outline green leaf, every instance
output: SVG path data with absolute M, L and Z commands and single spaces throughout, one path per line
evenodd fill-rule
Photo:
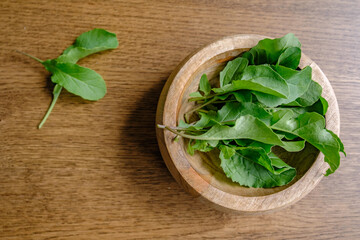
M 252 140 L 244 139 L 236 139 L 235 141 L 238 146 L 245 147 L 258 147 L 264 149 L 264 150 L 266 153 L 270 153 L 271 152 L 271 148 L 275 145 L 273 144 L 265 144 L 265 143 Z M 298 152 L 304 149 L 305 145 L 305 140 L 301 140 L 299 141 L 282 141 L 282 146 L 280 146 L 286 150 L 286 151 L 291 152 Z M 280 140 L 282 137 L 278 134 L 277 134 Z
M 180 119 L 178 127 L 188 130 L 199 130 L 205 128 L 209 125 L 210 121 L 214 119 L 215 113 L 209 112 L 208 114 L 200 112 L 199 115 L 200 115 L 200 119 L 197 122 L 189 124 L 184 122 L 185 121 L 181 120 Z M 217 123 L 213 123 L 211 126 L 215 124 Z
M 210 111 L 207 113 L 199 112 L 200 118 L 197 122 L 189 124 L 186 123 L 180 119 L 178 127 L 188 130 L 197 130 L 210 127 L 218 124 L 223 125 L 234 125 L 236 120 L 241 116 L 250 115 L 256 117 L 260 120 L 269 125 L 272 115 L 270 114 L 261 107 L 253 103 L 249 102 L 240 103 L 238 102 L 227 102 L 221 109 L 216 112 Z
M 234 139 L 233 141 L 231 140 L 223 140 L 224 144 L 228 145 L 232 145 L 234 147 L 252 147 L 261 148 L 267 153 L 271 152 L 271 148 L 275 145 L 271 144 L 266 144 L 261 142 L 248 139 Z M 228 143 L 225 142 L 228 141 Z M 231 143 L 233 144 L 230 144 Z
M 80 59 L 92 54 L 102 51 L 117 48 L 119 44 L 115 34 L 107 31 L 103 29 L 94 29 L 84 33 L 79 36 L 76 40 L 74 44 L 66 49 L 61 56 L 56 59 L 58 62 L 75 63 Z
M 220 153 L 221 165 L 227 177 L 229 177 L 233 182 L 237 182 L 244 186 L 259 188 L 269 188 L 284 185 L 288 183 L 294 178 L 296 174 L 296 170 L 287 165 L 282 161 L 280 159 L 273 156 L 270 158 L 272 167 L 282 166 L 283 170 L 276 174 L 271 173 L 268 169 L 257 163 L 258 159 L 254 160 L 254 151 L 247 151 L 249 152 L 238 150 L 234 155 L 229 158 L 222 150 Z M 262 158 L 264 156 L 258 153 L 256 157 Z
M 300 62 L 301 56 L 301 49 L 297 47 L 289 47 L 291 48 L 287 48 L 279 57 L 276 65 L 279 65 L 293 69 L 297 69 L 298 66 Z
M 201 93 L 197 92 L 190 93 L 189 96 L 192 98 L 189 98 L 189 101 L 210 101 L 215 98 L 217 99 L 215 100 L 225 100 L 229 98 L 230 97 L 234 96 L 235 100 L 239 102 L 252 102 L 252 96 L 251 91 L 247 90 L 239 90 L 237 91 L 225 93 L 218 93 L 214 95 L 204 96 L 201 95 Z
M 294 131 L 297 127 L 298 129 L 299 124 L 294 118 L 293 120 L 295 113 L 290 109 L 286 109 L 282 110 L 279 110 L 275 112 L 272 114 L 271 125 L 272 128 L 278 130 L 285 129 L 288 130 L 284 132 Z
M 301 114 L 296 118 L 292 118 L 291 110 L 287 110 L 285 114 L 280 114 L 283 116 L 270 127 L 277 130 L 285 131 L 298 136 L 302 138 L 311 144 L 322 152 L 325 156 L 325 162 L 329 163 L 330 169 L 327 170 L 326 175 L 333 173 L 339 166 L 340 162 L 340 157 L 339 152 L 341 149 L 340 144 L 338 141 L 338 137 L 334 134 L 325 128 L 325 119 L 319 114 L 314 112 Z
M 203 92 L 205 96 L 209 95 L 209 94 L 211 91 L 211 86 L 209 82 L 206 74 L 203 74 L 200 80 L 200 85 L 199 90 Z
M 203 97 L 200 92 L 197 91 L 197 92 L 190 93 L 189 96 L 192 98 L 202 98 Z
M 293 140 L 297 138 L 298 138 L 298 136 L 291 134 L 290 133 L 276 130 L 275 131 L 273 131 L 277 133 L 275 134 L 282 135 L 286 138 L 285 139 L 289 140 Z
M 328 107 L 328 102 L 324 98 L 320 96 L 319 100 L 312 105 L 306 108 L 307 111 L 310 112 L 316 112 L 322 115 L 325 115 L 327 111 Z
M 187 152 L 187 153 L 191 155 L 192 156 L 193 156 L 195 152 L 195 147 L 194 149 L 192 142 L 195 141 L 191 139 L 188 141 Z
M 298 98 L 302 96 L 308 89 L 311 82 L 312 69 L 308 66 L 300 71 L 294 70 L 286 67 L 280 66 L 273 66 L 274 70 L 278 73 L 284 78 L 289 87 L 289 98 L 282 98 L 264 93 L 258 92 L 252 92 L 260 102 L 269 107 L 274 107 L 278 106 L 282 104 L 286 104 L 294 101 Z
M 271 118 L 271 115 L 262 108 L 255 104 L 250 102 L 238 103 L 240 102 L 228 102 L 218 111 L 215 118 L 216 122 L 223 124 L 224 123 L 230 124 L 234 124 L 235 122 L 240 116 L 251 115 L 257 118 L 265 123 L 269 122 Z
M 280 55 L 287 49 L 292 47 L 301 48 L 301 45 L 298 39 L 291 33 L 290 33 L 281 38 L 271 39 L 265 39 L 261 40 L 258 44 L 249 51 L 243 54 L 242 58 L 246 58 L 249 60 L 249 64 L 254 64 L 258 65 L 263 64 L 276 64 L 278 60 Z
M 236 148 L 236 150 L 235 154 L 239 154 L 244 157 L 246 158 L 246 157 L 252 160 L 265 168 L 270 172 L 276 175 L 278 175 L 278 172 L 276 172 L 271 163 L 271 161 L 264 149 L 259 147 L 239 147 L 241 148 Z
M 104 80 L 99 74 L 92 70 L 88 68 L 82 67 L 76 64 L 70 63 L 59 63 L 55 60 L 47 60 L 43 62 L 43 64 L 47 70 L 53 73 L 51 79 L 54 83 L 58 84 L 63 87 L 68 91 L 85 99 L 90 100 L 97 100 L 102 98 L 106 93 L 106 85 Z
M 339 144 L 332 134 L 328 132 L 328 130 L 321 128 L 316 125 L 310 125 L 297 130 L 295 133 L 310 143 L 321 151 L 325 156 L 325 162 L 329 163 L 330 168 L 326 171 L 326 176 L 332 174 L 339 167 L 340 163 L 340 156 L 339 154 L 340 148 Z
M 235 143 L 239 146 L 244 146 L 242 147 L 248 146 L 251 142 L 251 140 L 247 139 L 234 139 Z
M 220 87 L 222 87 L 228 84 L 233 80 L 235 76 L 237 76 L 242 73 L 245 68 L 246 68 L 248 64 L 248 60 L 245 58 L 238 57 L 238 58 L 228 62 L 226 66 L 220 73 Z
M 190 140 L 188 144 L 187 152 L 191 155 L 194 155 L 195 150 L 203 152 L 208 152 L 214 149 L 214 147 L 216 147 L 218 141 L 214 141 L 196 140 Z
M 272 166 L 276 169 L 278 173 L 283 173 L 284 171 L 291 170 L 295 170 L 295 176 L 296 174 L 296 170 L 290 166 L 288 165 L 273 153 L 271 151 L 268 155 L 271 161 Z
M 223 157 L 227 159 L 228 159 L 235 155 L 236 151 L 235 148 L 226 146 L 225 145 L 221 145 L 220 144 L 219 149 L 221 152 Z
M 289 94 L 289 89 L 287 84 L 284 79 L 269 66 L 248 66 L 244 71 L 239 80 L 235 80 L 230 84 L 228 84 L 220 88 L 215 88 L 212 90 L 216 93 L 220 94 L 237 91 L 239 90 L 246 89 L 265 93 L 273 95 L 278 97 L 287 98 Z
M 216 125 L 209 129 L 206 133 L 199 135 L 195 136 L 184 134 L 179 133 L 179 135 L 188 138 L 192 139 L 207 140 L 219 140 L 242 139 L 250 139 L 258 141 L 269 144 L 279 145 L 282 146 L 283 144 L 279 138 L 266 124 L 262 122 L 258 119 L 250 115 L 240 116 L 236 121 L 233 127 L 218 125 Z
M 346 157 L 346 152 L 345 152 L 343 143 L 342 142 L 338 136 L 330 130 L 326 130 L 334 137 L 332 138 L 335 138 L 338 143 L 340 147 L 340 152 L 342 152 Z
M 294 101 L 287 104 L 283 104 L 286 106 L 300 106 L 305 107 L 313 105 L 320 97 L 322 92 L 322 87 L 316 82 L 312 80 L 309 85 L 308 90 L 301 96 Z
M 288 166 L 284 162 L 282 168 L 278 167 L 274 168 L 272 164 L 272 161 L 269 156 L 273 157 L 271 158 L 276 158 L 276 155 L 272 154 L 267 154 L 263 147 L 257 147 L 253 144 L 252 146 L 244 147 L 236 147 L 236 148 L 225 146 L 220 146 L 220 150 L 224 152 L 224 157 L 227 158 L 231 158 L 234 154 L 238 154 L 246 158 L 248 158 L 267 169 L 267 170 L 273 174 L 277 175 L 286 170 L 292 169 L 292 167 Z
M 321 101 L 322 109 L 322 115 L 326 115 L 328 108 L 328 103 L 326 99 L 321 96 L 320 96 L 319 100 Z
M 220 142 L 220 146 L 219 147 L 222 145 L 233 145 L 232 142 L 233 144 L 234 140 L 223 140 L 221 141 Z
M 270 144 L 266 144 L 261 142 L 255 141 L 251 141 L 251 143 L 245 146 L 251 147 L 255 147 L 262 148 L 267 154 L 271 152 L 271 148 L 275 145 Z
M 305 145 L 305 140 L 301 140 L 303 141 L 282 141 L 284 145 L 281 147 L 284 148 L 286 151 L 291 152 L 298 152 L 304 149 Z
M 232 92 L 232 94 L 238 102 L 252 102 L 252 95 L 250 91 L 246 90 L 238 90 L 240 91 Z

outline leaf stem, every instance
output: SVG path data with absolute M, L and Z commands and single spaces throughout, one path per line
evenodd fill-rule
M 170 128 L 177 131 L 184 131 L 195 132 L 199 132 L 208 131 L 205 129 L 196 129 L 190 130 L 186 128 L 176 127 L 168 127 Z M 166 129 L 166 127 L 167 126 L 163 125 L 158 124 L 157 127 L 162 129 Z
M 198 109 L 197 111 L 199 112 L 208 113 L 209 111 L 202 109 Z
M 215 98 L 213 99 L 212 99 L 209 101 L 189 111 L 185 113 L 186 114 L 184 115 L 189 114 L 203 108 L 204 107 L 216 101 L 217 99 Z
M 24 55 L 29 57 L 41 63 L 43 63 L 43 61 L 38 58 L 24 52 L 18 50 L 14 50 L 17 52 Z
M 44 124 L 52 111 L 52 109 L 53 109 L 58 98 L 61 92 L 62 88 L 60 85 L 56 84 L 53 91 L 53 99 L 44 117 L 38 127 L 40 129 Z
M 177 128 L 171 128 L 178 131 L 196 132 L 203 132 L 208 130 L 205 129 L 198 129 L 188 130 L 190 129 L 175 127 Z
M 213 102 L 215 104 L 221 103 L 234 102 L 239 102 L 236 100 L 221 100 Z
M 217 93 L 210 95 L 201 97 L 197 97 L 189 98 L 189 101 L 194 101 L 205 100 L 210 98 L 215 97 L 219 95 L 226 94 L 224 93 Z
M 170 127 L 158 124 L 157 127 L 160 128 L 168 130 L 173 133 L 182 137 L 190 139 L 207 140 L 209 139 L 205 139 L 199 136 L 195 136 L 187 134 L 186 134 L 179 132 L 176 130 Z

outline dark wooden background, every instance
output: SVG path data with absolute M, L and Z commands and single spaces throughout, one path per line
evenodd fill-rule
M 339 0 L 327 1 L 209 1 L 63 1 L 13 1 L 1 0 L 0 5 L 0 239 L 128 239 L 139 238 L 198 239 L 230 238 L 247 239 L 360 239 L 360 189 L 359 184 L 360 102 L 359 98 L 360 86 L 360 2 Z M 180 61 L 197 48 L 227 35 L 249 33 L 279 37 L 289 32 L 294 32 L 303 44 L 303 51 L 319 65 L 333 85 L 341 110 L 341 133 L 348 155 L 335 175 L 323 179 L 316 189 L 298 203 L 280 211 L 263 215 L 247 216 L 219 212 L 195 200 L 180 188 L 169 173 L 160 155 L 155 137 L 154 120 L 158 97 L 167 77 Z M 19 49 L 43 59 L 55 58 L 82 33 L 96 27 L 104 28 L 117 34 L 120 44 L 118 49 L 89 57 L 78 63 L 100 73 L 106 81 L 109 93 L 99 102 L 88 102 L 63 91 L 54 110 L 43 129 L 36 128 L 51 100 L 51 87 L 48 74 L 40 64 L 13 51 Z

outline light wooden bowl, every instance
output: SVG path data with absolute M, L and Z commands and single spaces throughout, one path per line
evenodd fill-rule
M 186 140 L 181 138 L 177 143 L 172 140 L 176 136 L 167 130 L 156 129 L 157 137 L 162 156 L 168 168 L 175 179 L 185 190 L 194 195 L 220 209 L 251 213 L 277 209 L 294 203 L 302 198 L 312 190 L 321 180 L 329 165 L 323 161 L 325 156 L 316 149 L 308 144 L 304 150 L 298 153 L 286 153 L 280 149 L 275 149 L 282 159 L 297 170 L 297 176 L 293 181 L 285 186 L 266 189 L 259 189 L 243 187 L 227 178 L 221 168 L 218 153 L 211 152 L 208 154 L 200 153 L 190 156 L 186 151 Z M 193 107 L 193 103 L 188 103 L 189 93 L 197 90 L 202 73 L 207 73 L 210 82 L 214 83 L 217 79 L 218 74 L 224 67 L 227 62 L 247 50 L 256 45 L 258 41 L 267 37 L 258 35 L 237 35 L 224 38 L 208 45 L 192 54 L 182 61 L 169 77 L 160 96 L 155 123 L 175 127 L 186 111 Z M 302 53 L 300 68 L 310 65 L 312 69 L 312 78 L 320 84 L 323 88 L 322 96 L 329 102 L 329 108 L 326 117 L 326 127 L 339 135 L 340 119 L 337 101 L 333 90 L 328 80 L 316 63 Z

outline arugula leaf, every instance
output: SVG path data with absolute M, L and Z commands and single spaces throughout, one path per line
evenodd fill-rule
M 322 92 L 322 87 L 316 82 L 312 80 L 311 80 L 307 91 L 301 96 L 296 99 L 296 100 L 287 104 L 284 104 L 284 106 L 298 106 L 305 107 L 313 105 L 320 97 Z
M 223 157 L 227 159 L 228 159 L 235 155 L 236 153 L 236 148 L 227 146 L 225 145 L 220 145 L 219 147 L 219 151 L 220 150 Z
M 271 148 L 275 145 L 270 144 L 266 144 L 261 142 L 255 141 L 251 141 L 250 144 L 245 145 L 243 146 L 252 147 L 258 147 L 263 149 L 267 154 L 271 152 Z
M 107 31 L 103 29 L 94 29 L 80 35 L 76 40 L 74 44 L 67 48 L 63 53 L 63 54 L 56 59 L 58 62 L 71 63 L 76 63 L 80 59 L 92 54 L 102 51 L 117 48 L 119 44 L 117 39 L 116 34 Z
M 53 99 L 43 119 L 38 127 L 40 129 L 48 118 L 60 94 L 63 87 L 72 93 L 89 100 L 97 100 L 103 97 L 106 92 L 106 86 L 104 81 L 101 76 L 91 69 L 81 67 L 75 64 L 80 59 L 90 54 L 109 49 L 114 49 L 119 45 L 115 34 L 102 29 L 94 29 L 85 33 L 84 33 L 78 37 L 73 45 L 67 48 L 61 56 L 56 59 L 43 61 L 26 53 L 17 51 L 43 64 L 45 68 L 53 74 L 51 78 L 54 83 L 56 83 L 53 92 Z
M 320 100 L 322 108 L 322 112 L 319 114 L 326 115 L 328 108 L 328 103 L 326 99 L 321 96 L 320 96 L 319 100 Z
M 281 142 L 285 145 L 281 146 L 287 151 L 290 152 L 298 152 L 304 149 L 305 145 L 305 140 L 301 140 L 299 141 L 283 141 Z
M 240 116 L 251 115 L 257 118 L 265 123 L 269 123 L 271 118 L 271 115 L 262 108 L 255 104 L 250 102 L 238 103 L 240 102 L 228 102 L 218 111 L 215 118 L 216 122 L 220 123 L 221 124 L 225 123 L 230 124 L 234 124 L 235 122 Z
M 248 115 L 252 115 L 260 119 L 265 119 L 271 117 L 271 115 L 262 108 L 255 104 L 250 102 L 246 102 L 242 103 L 238 102 L 228 102 L 217 112 L 216 116 L 216 120 L 220 123 L 225 123 L 231 121 L 235 121 L 238 117 Z
M 283 78 L 284 78 L 289 87 L 289 97 L 287 99 L 259 92 L 252 92 L 260 102 L 269 107 L 274 107 L 278 106 L 282 104 L 286 104 L 294 101 L 298 98 L 302 96 L 309 88 L 311 81 L 312 69 L 308 66 L 301 70 L 302 71 L 297 71 L 286 67 L 280 66 L 273 66 L 273 69 Z
M 296 174 L 296 170 L 292 168 L 285 163 L 274 155 L 271 155 L 270 159 L 272 167 L 283 169 L 280 173 L 276 174 L 271 173 L 268 169 L 254 161 L 254 152 L 252 151 L 247 152 L 239 150 L 235 152 L 235 154 L 230 157 L 224 150 L 224 149 L 220 147 L 221 151 L 219 156 L 221 160 L 221 165 L 227 177 L 231 178 L 233 182 L 237 182 L 245 186 L 259 188 L 259 187 L 268 188 L 284 185 L 288 183 L 294 178 Z M 256 157 L 264 157 L 260 154 L 257 154 Z
M 269 154 L 261 147 L 257 147 L 258 142 L 255 142 L 256 144 L 251 145 L 247 147 L 232 147 L 221 145 L 219 147 L 220 151 L 224 151 L 224 157 L 226 158 L 230 158 L 236 154 L 239 154 L 245 157 L 250 156 L 253 161 L 262 166 L 272 173 L 276 175 L 277 175 L 287 170 L 291 169 L 293 168 L 284 163 L 283 162 L 282 167 L 279 167 L 279 162 L 274 169 L 271 158 L 278 158 L 272 153 L 273 154 Z M 278 162 L 278 160 L 274 160 L 276 161 Z
M 221 109 L 216 112 L 214 111 L 210 111 L 207 113 L 199 112 L 200 119 L 194 123 L 190 124 L 184 122 L 184 121 L 180 120 L 178 126 L 183 130 L 199 130 L 205 128 L 211 127 L 218 124 L 221 125 L 234 125 L 236 120 L 241 116 L 250 115 L 256 117 L 263 122 L 268 125 L 272 116 L 266 111 L 261 107 L 253 103 L 249 102 L 240 103 L 238 102 L 227 102 Z
M 209 95 L 209 94 L 211 91 L 211 86 L 209 82 L 206 74 L 203 74 L 200 80 L 200 85 L 199 90 L 203 92 L 205 96 Z
M 218 125 L 211 127 L 206 133 L 196 136 L 175 132 L 179 135 L 190 139 L 207 140 L 218 140 L 241 139 L 250 139 L 270 144 L 278 145 L 282 146 L 283 145 L 281 141 L 277 135 L 264 123 L 255 117 L 250 115 L 240 116 L 236 121 L 233 127 Z M 167 127 L 166 130 L 175 131 Z
M 296 131 L 297 135 L 298 135 L 310 143 L 321 151 L 325 156 L 325 162 L 329 163 L 330 168 L 326 172 L 325 176 L 332 174 L 338 168 L 340 164 L 340 154 L 339 156 L 340 147 L 338 141 L 334 137 L 327 129 L 323 129 L 316 125 L 312 124 L 313 125 L 306 126 Z M 314 132 L 308 132 L 312 130 Z
M 92 70 L 88 68 L 82 67 L 76 64 L 70 63 L 59 63 L 55 60 L 47 60 L 43 62 L 43 64 L 47 70 L 53 73 L 51 80 L 55 83 L 65 88 L 70 92 L 79 96 L 85 99 L 94 101 L 102 98 L 106 93 L 106 85 L 104 80 L 99 74 Z
M 216 114 L 215 112 L 211 111 L 210 110 L 207 114 L 205 113 L 200 112 L 199 115 L 200 115 L 200 119 L 194 123 L 189 124 L 184 122 L 185 121 L 181 120 L 180 119 L 178 127 L 180 127 L 182 131 L 183 130 L 191 131 L 194 130 L 199 130 L 218 124 L 218 122 L 213 122 L 215 118 Z
M 338 136 L 330 130 L 326 130 L 334 137 L 332 138 L 335 138 L 338 143 L 340 147 L 340 152 L 342 152 L 346 157 L 346 152 L 345 152 L 343 143 L 342 142 Z
M 298 138 L 298 136 L 291 134 L 290 133 L 276 130 L 274 130 L 275 133 L 279 135 L 283 135 L 283 137 L 287 140 L 293 140 L 297 138 Z
M 190 155 L 194 155 L 194 152 L 197 150 L 203 152 L 208 152 L 214 149 L 216 146 L 218 142 L 219 141 L 214 141 L 196 140 L 189 140 L 188 145 L 187 151 Z
M 242 147 L 249 146 L 253 140 L 247 139 L 234 139 L 234 142 L 239 146 L 244 146 Z M 231 141 L 230 139 L 229 141 Z
M 240 90 L 238 91 L 232 92 L 232 94 L 238 102 L 244 102 L 242 103 L 248 102 L 252 102 L 252 95 L 250 91 L 246 90 Z
M 227 145 L 233 148 L 242 147 L 253 147 L 262 148 L 266 153 L 270 153 L 271 152 L 271 148 L 275 145 L 271 144 L 267 144 L 260 142 L 248 139 L 235 139 L 233 140 L 222 140 L 222 145 Z
M 333 173 L 339 166 L 340 162 L 340 157 L 339 152 L 341 148 L 342 143 L 338 137 L 334 137 L 334 134 L 325 128 L 325 120 L 320 114 L 313 112 L 308 112 L 300 115 L 296 118 L 293 118 L 293 114 L 291 110 L 282 110 L 283 112 L 281 118 L 272 125 L 271 128 L 291 133 L 300 137 L 308 142 L 321 151 L 325 156 L 325 161 L 329 164 L 330 168 L 327 170 L 326 175 Z
M 237 91 L 225 93 L 218 93 L 213 95 L 203 96 L 202 96 L 200 92 L 194 92 L 189 94 L 190 97 L 188 101 L 190 102 L 195 101 L 209 101 L 215 98 L 218 100 L 225 100 L 229 98 L 230 97 L 234 96 L 235 100 L 239 102 L 252 102 L 252 96 L 251 91 L 247 90 L 239 90 Z
M 252 90 L 269 94 L 279 97 L 283 98 L 287 98 L 289 94 L 289 89 L 287 84 L 284 79 L 269 66 L 260 65 L 262 66 L 248 66 L 241 75 L 240 80 L 233 80 L 231 84 L 228 84 L 220 88 L 213 88 L 212 90 L 216 93 L 221 94 L 240 90 L 245 89 Z
M 222 87 L 230 83 L 234 78 L 235 77 L 242 73 L 247 66 L 248 64 L 248 60 L 245 58 L 240 57 L 228 62 L 226 66 L 220 73 L 220 87 Z
M 288 165 L 278 157 L 272 152 L 271 151 L 268 155 L 271 161 L 273 167 L 278 169 L 278 172 L 281 173 L 288 170 L 295 170 L 295 176 L 296 174 L 296 170 L 290 166 Z
M 254 64 L 258 65 L 263 64 L 276 64 L 278 60 L 280 55 L 287 49 L 292 47 L 301 48 L 301 45 L 298 39 L 291 33 L 290 33 L 281 38 L 269 39 L 265 39 L 261 40 L 258 44 L 249 51 L 243 54 L 242 57 L 248 59 L 250 64 Z
M 202 98 L 203 97 L 199 91 L 195 91 L 197 92 L 190 93 L 189 96 L 193 98 Z
M 310 112 L 316 112 L 322 115 L 325 115 L 327 111 L 328 107 L 328 103 L 326 99 L 321 96 L 320 96 L 318 101 L 316 102 L 312 105 L 306 108 L 307 111 Z
M 271 164 L 271 161 L 264 149 L 259 147 L 241 147 L 239 148 L 235 148 L 235 154 L 240 154 L 243 156 L 251 156 L 252 160 L 258 164 L 264 167 L 269 171 L 274 174 L 278 175 L 280 173 L 276 172 L 276 171 Z
M 297 69 L 298 66 L 300 62 L 301 54 L 301 49 L 297 47 L 290 47 L 286 49 L 279 57 L 276 65 L 278 66 L 279 65 L 293 69 Z

